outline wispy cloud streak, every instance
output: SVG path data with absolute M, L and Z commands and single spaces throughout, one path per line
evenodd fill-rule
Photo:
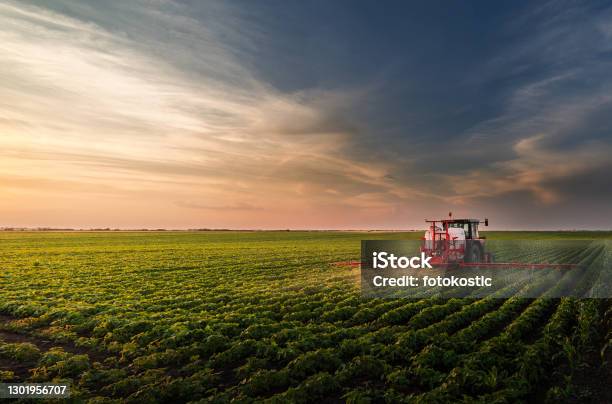
M 235 58 L 219 38 L 225 32 L 214 32 L 196 20 L 167 10 L 146 8 L 137 16 L 139 22 L 162 23 L 163 38 L 146 38 L 146 33 L 106 29 L 94 23 L 64 16 L 46 9 L 14 3 L 0 5 L 0 71 L 1 151 L 0 175 L 9 178 L 24 178 L 24 182 L 10 181 L 8 186 L 18 201 L 18 188 L 30 179 L 70 180 L 71 188 L 40 186 L 40 197 L 61 193 L 67 205 L 72 197 L 85 198 L 94 183 L 116 198 L 134 199 L 134 190 L 151 193 L 156 183 L 166 191 L 152 193 L 168 209 L 198 207 L 212 212 L 193 218 L 193 211 L 185 211 L 177 225 L 186 225 L 189 220 L 205 225 L 208 220 L 218 225 L 228 218 L 217 218 L 221 206 L 258 206 L 279 211 L 301 208 L 316 211 L 317 194 L 340 189 L 347 198 L 386 188 L 379 180 L 384 170 L 351 160 L 342 153 L 349 135 L 327 118 L 328 110 L 345 95 L 320 91 L 282 94 L 255 78 Z M 221 7 L 215 7 L 216 18 L 229 18 Z M 163 56 L 164 48 L 171 48 L 168 59 Z M 245 222 L 243 228 L 263 224 Z M 82 184 L 82 192 L 73 189 L 75 184 Z M 228 209 L 225 215 L 233 215 L 236 209 Z

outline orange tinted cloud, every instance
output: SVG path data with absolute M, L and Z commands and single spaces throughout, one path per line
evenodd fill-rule
M 385 167 L 354 161 L 344 152 L 351 135 L 327 118 L 328 111 L 348 99 L 346 94 L 319 91 L 282 94 L 252 77 L 210 33 L 195 21 L 167 16 L 168 28 L 182 27 L 202 45 L 200 63 L 206 66 L 206 74 L 195 77 L 122 35 L 110 32 L 99 26 L 17 3 L 0 4 L 0 83 L 0 108 L 3 118 L 0 122 L 0 189 L 3 194 L 3 224 L 20 226 L 215 227 L 259 227 L 324 225 L 344 205 L 367 209 L 390 204 L 375 195 L 385 193 L 394 186 L 384 180 Z

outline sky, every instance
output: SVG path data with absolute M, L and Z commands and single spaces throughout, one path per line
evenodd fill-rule
M 311 229 L 423 229 L 425 218 L 460 217 L 489 218 L 492 229 L 612 229 L 612 4 L 608 2 L 513 2 L 295 1 L 60 1 L 4 1 L 0 3 L 0 227 Z

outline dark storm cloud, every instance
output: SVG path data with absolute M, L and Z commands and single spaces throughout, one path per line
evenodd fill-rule
M 539 211 L 558 204 L 568 214 L 581 214 L 584 207 L 610 201 L 612 183 L 609 176 L 612 141 L 612 9 L 607 2 L 582 3 L 553 1 L 506 4 L 480 2 L 463 4 L 387 2 L 384 7 L 367 2 L 271 3 L 252 5 L 244 14 L 267 30 L 271 39 L 250 61 L 263 78 L 286 92 L 319 86 L 354 91 L 358 95 L 350 105 L 335 111 L 338 118 L 351 123 L 351 143 L 346 152 L 364 162 L 385 160 L 391 164 L 386 178 L 465 203 L 473 203 L 474 198 L 501 196 Z M 605 225 L 612 225 L 612 215 L 607 216 Z M 530 197 L 518 198 L 517 193 Z

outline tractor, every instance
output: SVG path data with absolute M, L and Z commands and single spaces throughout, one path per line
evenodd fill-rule
M 434 220 L 425 220 L 430 226 L 425 232 L 421 249 L 426 255 L 433 257 L 431 263 L 438 266 L 445 265 L 488 263 L 494 262 L 494 254 L 486 251 L 485 244 L 485 238 L 480 236 L 478 229 L 479 224 L 483 224 L 488 227 L 488 219 L 481 221 L 477 219 L 453 219 L 451 212 L 448 219 Z
M 451 269 L 459 267 L 490 269 L 554 269 L 565 270 L 578 268 L 579 264 L 541 262 L 537 263 L 521 262 L 495 262 L 495 257 L 493 251 L 487 251 L 485 237 L 480 236 L 478 227 L 481 223 L 488 227 L 488 218 L 481 221 L 477 219 L 453 219 L 451 212 L 448 219 L 432 220 L 424 220 L 430 225 L 423 236 L 420 251 L 432 259 L 428 261 L 433 266 Z M 365 261 L 344 261 L 334 263 L 334 265 L 347 266 L 362 266 Z

